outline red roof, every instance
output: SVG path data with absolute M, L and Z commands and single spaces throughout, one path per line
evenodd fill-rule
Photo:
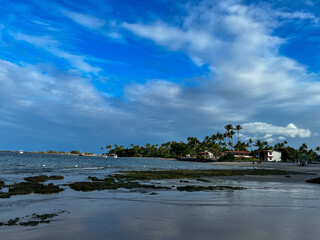
M 246 154 L 250 154 L 250 152 L 244 151 L 226 151 L 222 153 L 239 153 Z

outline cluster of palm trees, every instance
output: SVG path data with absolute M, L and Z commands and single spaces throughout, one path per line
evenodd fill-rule
M 298 150 L 287 146 L 288 142 L 286 141 L 280 143 L 276 143 L 274 146 L 270 146 L 268 142 L 257 139 L 255 142 L 251 139 L 245 142 L 240 141 L 242 126 L 240 125 L 233 126 L 232 124 L 227 124 L 224 128 L 226 130 L 224 133 L 218 132 L 210 136 L 205 136 L 202 142 L 196 137 L 188 137 L 186 142 L 179 142 L 173 141 L 160 144 L 151 145 L 150 143 L 146 143 L 145 146 L 142 146 L 131 144 L 130 148 L 126 148 L 122 145 L 118 146 L 116 143 L 113 148 L 110 144 L 101 148 L 102 152 L 105 148 L 109 153 L 115 153 L 119 156 L 136 157 L 179 157 L 189 155 L 195 156 L 198 153 L 207 150 L 218 156 L 223 152 L 232 150 L 233 151 L 248 151 L 249 148 L 252 153 L 253 146 L 260 150 L 281 150 L 287 149 L 288 156 L 290 155 L 292 159 L 300 156 L 303 154 L 311 155 L 315 156 L 316 151 L 320 152 L 320 147 L 317 147 L 314 152 L 311 148 L 309 151 L 307 145 L 303 144 Z M 234 136 L 237 134 L 237 141 L 234 145 Z
M 243 126 L 239 125 L 233 127 L 232 123 L 225 126 L 226 132 L 224 133 L 217 132 L 217 133 L 210 136 L 205 136 L 203 141 L 201 141 L 196 137 L 188 137 L 186 143 L 182 142 L 177 142 L 175 141 L 164 143 L 159 146 L 158 144 L 152 146 L 150 143 L 146 143 L 146 145 L 141 147 L 137 145 L 131 144 L 130 148 L 126 148 L 123 146 L 118 146 L 116 143 L 113 148 L 109 145 L 101 148 L 102 152 L 105 149 L 111 153 L 116 153 L 120 156 L 146 156 L 173 157 L 189 155 L 195 155 L 199 152 L 207 150 L 216 154 L 217 155 L 224 151 L 231 150 L 246 151 L 249 146 L 253 147 L 251 138 L 248 143 L 240 142 L 240 132 Z M 238 142 L 234 145 L 233 141 L 236 131 L 238 136 Z

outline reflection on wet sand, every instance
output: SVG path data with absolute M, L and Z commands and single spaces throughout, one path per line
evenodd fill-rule
M 241 184 L 249 189 L 242 191 L 221 191 L 192 193 L 188 192 L 168 191 L 159 192 L 159 195 L 150 195 L 137 192 L 121 191 L 108 191 L 84 193 L 75 192 L 68 190 L 59 194 L 60 198 L 31 202 L 23 207 L 23 212 L 27 214 L 35 210 L 42 211 L 57 209 L 67 209 L 71 214 L 57 217 L 48 225 L 29 228 L 17 227 L 13 228 L 5 227 L 0 230 L 3 239 L 120 239 L 260 239 L 317 239 L 320 233 L 318 226 L 318 218 L 320 211 L 318 207 L 320 198 L 318 186 L 302 184 L 243 182 Z M 13 208 L 7 211 L 13 215 L 21 212 Z M 229 184 L 240 184 L 230 180 Z

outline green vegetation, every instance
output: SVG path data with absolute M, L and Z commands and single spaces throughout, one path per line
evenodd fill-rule
M 69 154 L 73 154 L 78 155 L 82 153 L 76 150 L 73 150 L 69 152 Z
M 57 154 L 57 152 L 52 150 L 48 150 L 47 153 L 50 154 Z
M 61 214 L 65 213 L 67 211 L 59 211 L 59 212 L 51 214 L 44 214 L 40 215 L 33 213 L 30 220 L 25 222 L 21 222 L 21 220 L 29 217 L 30 216 L 26 216 L 21 218 L 18 217 L 14 219 L 10 219 L 9 221 L 5 222 L 0 222 L 0 226 L 18 226 L 16 225 L 25 226 L 36 226 L 40 224 L 45 223 L 47 224 L 50 223 L 50 219 L 60 215 Z
M 41 184 L 37 182 L 20 182 L 22 183 L 18 183 L 11 185 L 5 186 L 9 188 L 8 192 L 0 192 L 0 198 L 10 198 L 11 196 L 18 195 L 24 195 L 33 193 L 40 194 L 47 194 L 58 193 L 64 190 L 58 186 L 55 185 L 51 183 L 47 185 Z
M 92 180 L 92 182 L 78 182 L 72 183 L 68 185 L 71 189 L 78 191 L 85 191 L 83 192 L 98 190 L 98 191 L 105 190 L 114 190 L 119 188 L 132 189 L 140 188 L 161 189 L 169 189 L 171 188 L 152 185 L 142 184 L 136 181 L 127 181 L 122 179 L 118 179 L 117 176 L 113 177 L 114 176 L 110 176 L 104 179 L 97 179 L 99 178 L 89 176 L 88 178 Z
M 295 172 L 286 171 L 269 169 L 248 169 L 246 170 L 175 170 L 153 171 L 120 171 L 124 174 L 118 174 L 114 175 L 117 179 L 121 179 L 129 181 L 138 180 L 146 181 L 147 180 L 153 180 L 176 179 L 197 179 L 205 177 L 224 176 L 229 176 L 252 175 L 282 175 L 295 174 Z
M 194 192 L 195 191 L 207 191 L 224 190 L 244 190 L 247 188 L 241 187 L 223 186 L 200 186 L 192 185 L 188 185 L 186 186 L 181 186 L 177 187 L 177 190 L 182 191 Z
M 258 161 L 254 158 L 235 158 L 233 154 L 223 156 L 222 152 L 230 151 L 234 151 L 234 154 L 239 151 L 244 151 L 248 152 L 250 148 L 251 156 L 255 156 L 255 150 L 252 150 L 253 145 L 258 150 L 269 150 L 273 149 L 282 152 L 282 161 L 294 161 L 299 160 L 300 157 L 304 156 L 308 156 L 311 161 L 315 160 L 316 152 L 320 152 L 320 147 L 318 147 L 314 150 L 308 148 L 304 142 L 298 150 L 286 145 L 289 143 L 286 141 L 271 146 L 267 141 L 262 141 L 258 139 L 254 142 L 251 138 L 247 141 L 240 141 L 240 131 L 243 129 L 241 125 L 234 126 L 228 123 L 225 127 L 226 132 L 222 133 L 218 132 L 209 136 L 205 136 L 202 141 L 195 137 L 188 137 L 185 142 L 181 141 L 179 142 L 173 141 L 160 144 L 151 145 L 150 143 L 146 143 L 145 146 L 141 146 L 132 144 L 126 148 L 122 145 L 118 146 L 116 143 L 114 146 L 108 145 L 105 147 L 101 147 L 102 152 L 105 149 L 111 154 L 116 154 L 120 157 L 150 157 L 173 158 L 182 158 L 189 156 L 192 158 L 200 160 L 204 158 L 204 156 L 198 154 L 207 150 L 222 161 Z M 234 143 L 234 135 L 237 133 L 238 138 L 236 143 Z
M 43 175 L 39 175 L 41 176 L 36 176 L 24 178 L 27 182 L 34 182 L 38 183 L 41 182 L 45 182 L 49 180 L 61 180 L 65 178 L 63 176 L 55 175 L 49 176 Z

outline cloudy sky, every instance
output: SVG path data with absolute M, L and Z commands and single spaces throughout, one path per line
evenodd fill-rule
M 173 140 L 180 141 L 189 136 L 203 137 L 222 130 L 227 123 L 243 125 L 242 140 L 249 138 L 267 140 L 272 144 L 286 140 L 295 148 L 305 142 L 312 148 L 320 145 L 320 13 L 320 2 L 316 0 L 235 0 L 195 1 L 151 0 L 141 1 L 121 0 L 77 1 L 49 0 L 45 1 L 31 0 L 0 1 L 0 149 L 19 150 L 76 150 L 99 152 L 101 146 L 117 144 L 125 145 L 150 143 L 154 144 Z

